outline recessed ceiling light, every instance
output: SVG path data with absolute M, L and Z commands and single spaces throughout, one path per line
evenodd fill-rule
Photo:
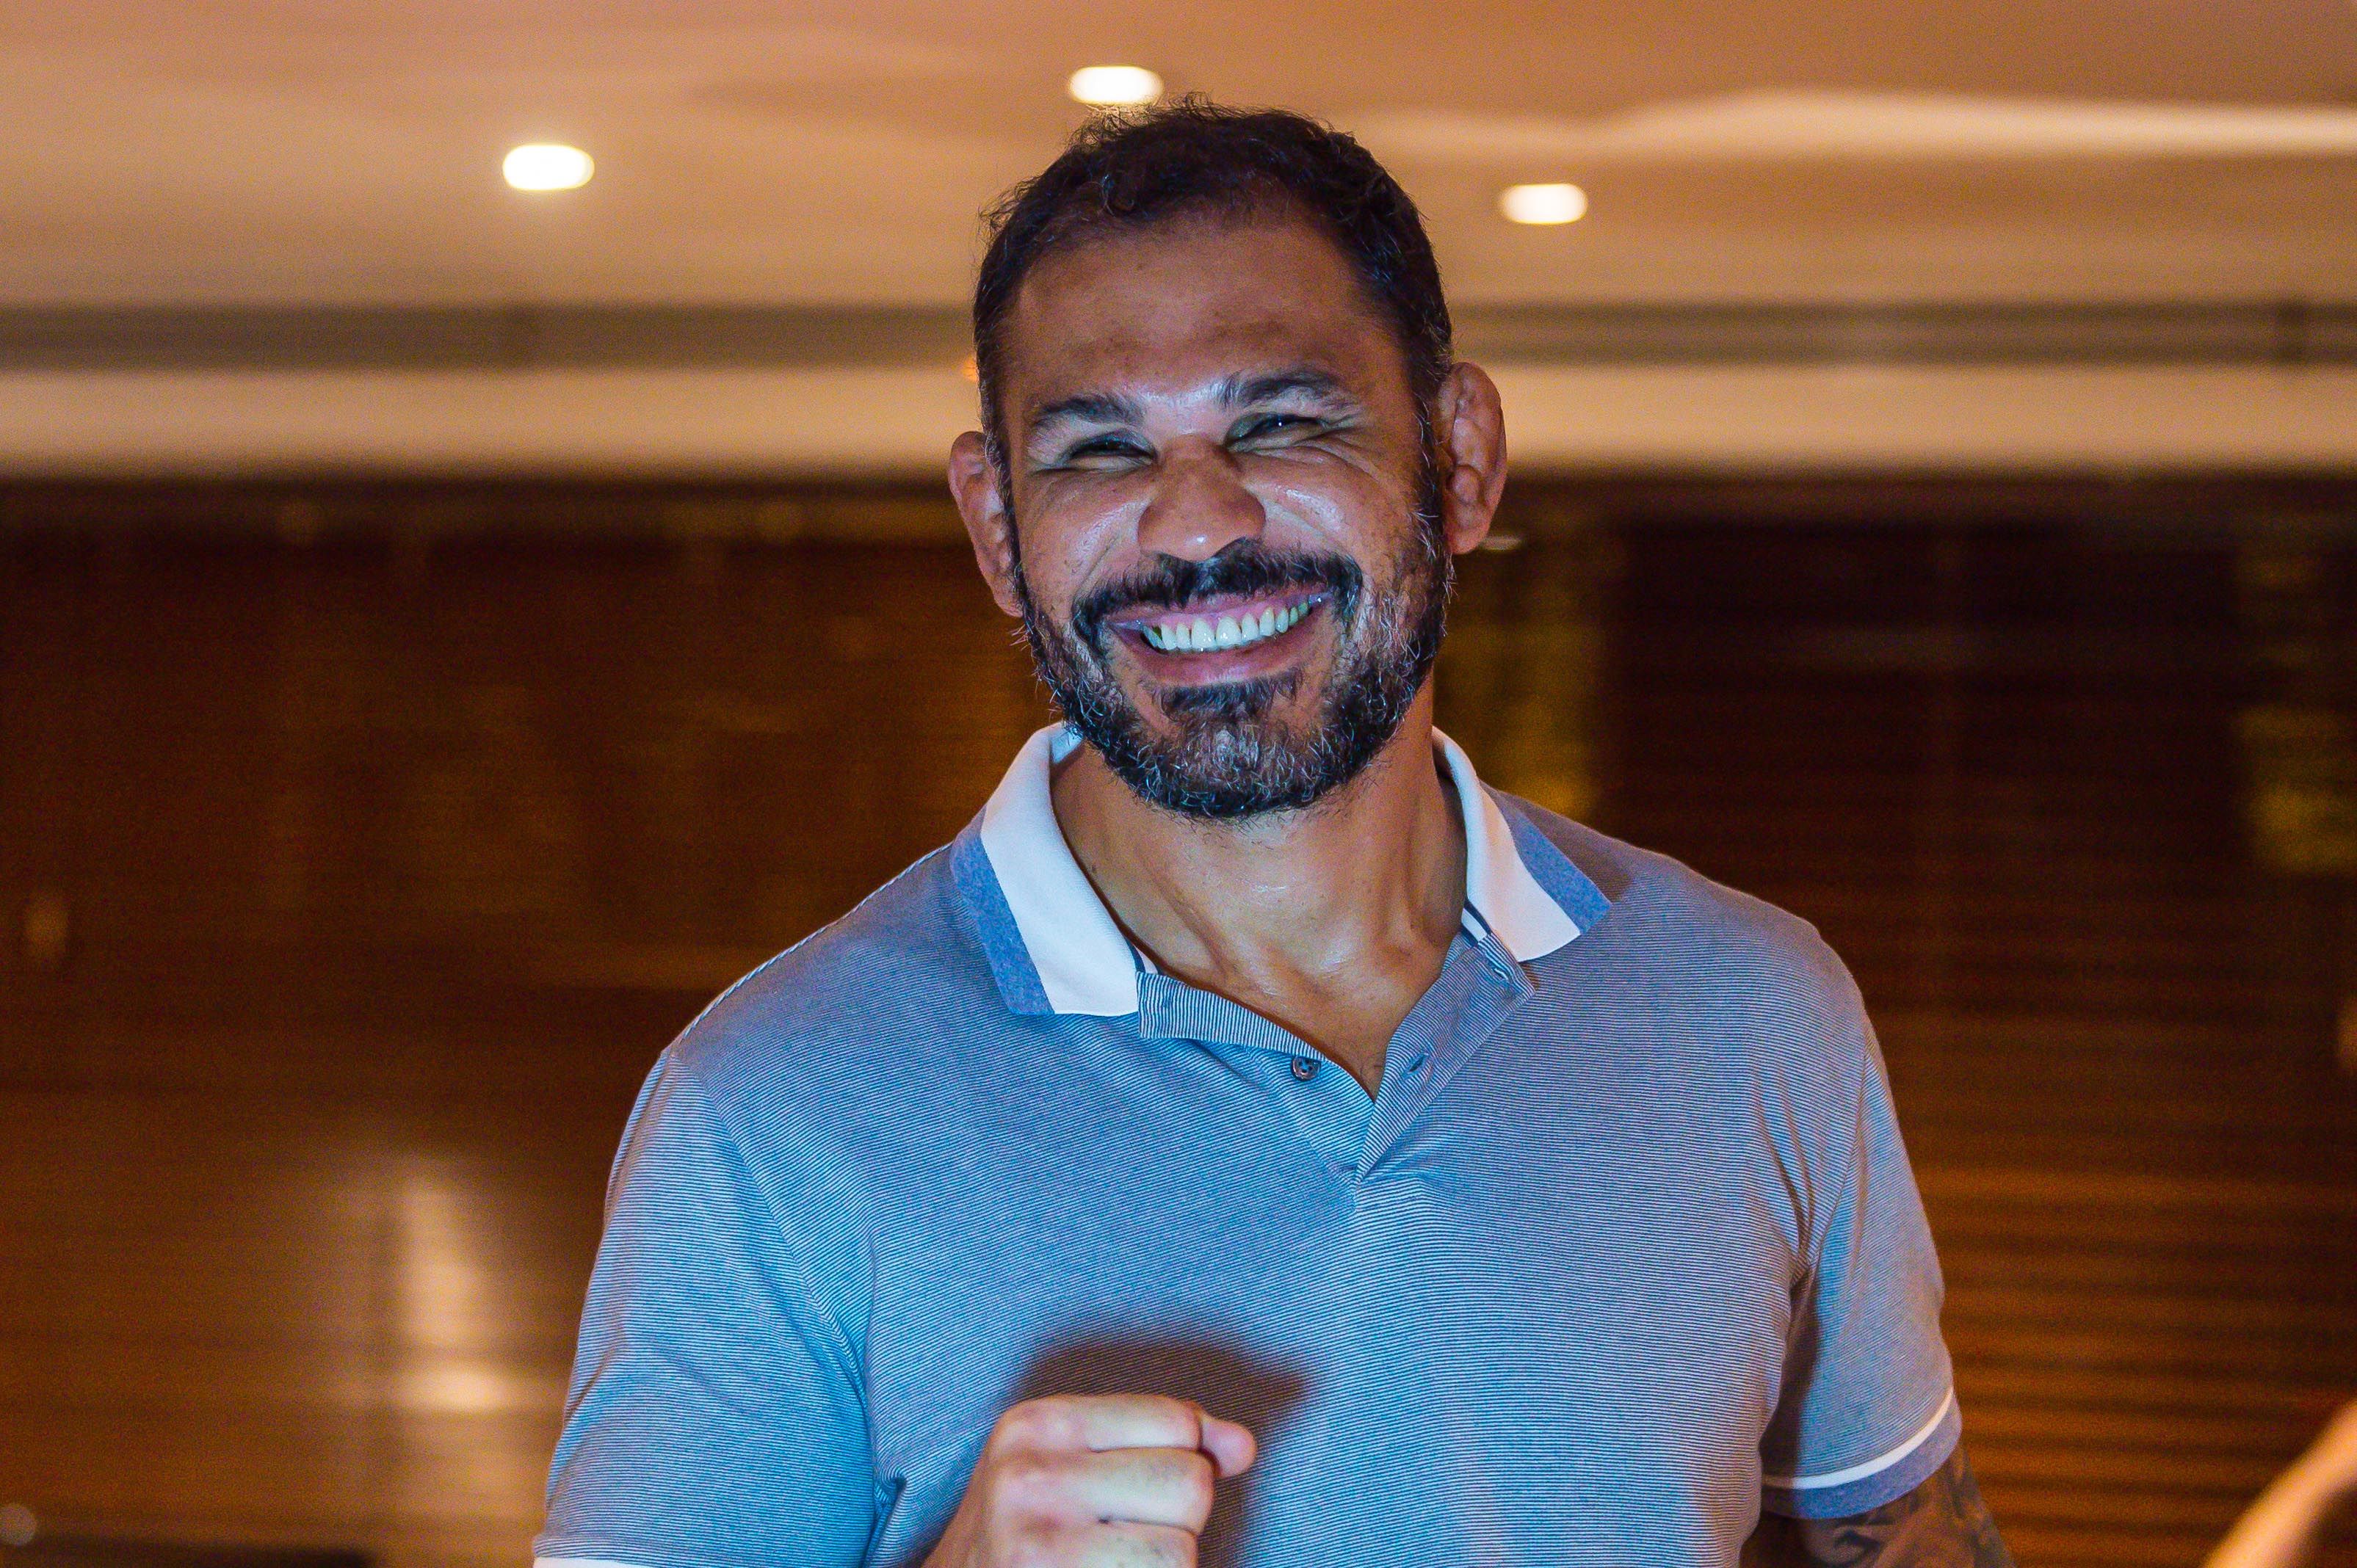
M 588 154 L 574 146 L 554 144 L 528 144 L 514 147 L 506 155 L 502 166 L 503 176 L 510 187 L 521 191 L 559 191 L 577 188 L 587 184 L 594 173 L 594 163 Z
M 1581 188 L 1568 183 L 1521 184 L 1506 188 L 1500 196 L 1500 209 L 1505 217 L 1515 223 L 1529 225 L 1561 225 L 1577 220 L 1587 210 L 1587 199 Z
M 1158 74 L 1142 68 L 1124 65 L 1102 65 L 1083 68 L 1072 73 L 1067 87 L 1072 99 L 1092 106 L 1134 106 L 1152 102 L 1162 94 L 1164 84 Z

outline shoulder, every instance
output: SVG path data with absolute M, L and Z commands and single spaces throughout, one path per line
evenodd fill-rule
M 1674 962 L 1704 965 L 1730 978 L 1744 972 L 1780 979 L 1791 987 L 1853 1001 L 1856 992 L 1845 965 L 1812 923 L 1788 910 L 1709 878 L 1669 855 L 1635 846 L 1514 797 L 1505 797 L 1511 818 L 1519 816 L 1518 839 L 1527 831 L 1555 850 L 1610 902 L 1590 931 Z
M 1637 847 L 1510 796 L 1505 804 L 1528 860 L 1542 861 L 1552 851 L 1602 894 L 1609 904 L 1577 940 L 1551 957 L 1579 978 L 1574 987 L 1608 996 L 1622 1022 L 1644 1029 L 1659 1050 L 1693 1052 L 1721 1063 L 1747 1057 L 1770 1076 L 1820 1079 L 1816 1091 L 1844 1096 L 1871 1047 L 1862 999 L 1847 968 L 1812 923 L 1770 903 L 1714 881 L 1670 856 Z M 1555 868 L 1533 865 L 1543 883 Z
M 747 974 L 709 1004 L 672 1044 L 666 1057 L 727 1120 L 791 1101 L 820 1102 L 867 1084 L 942 1036 L 948 1020 L 974 1017 L 979 1007 L 1004 1009 L 950 869 L 950 849 L 930 852 L 839 918 Z
M 1811 923 L 1789 911 L 1710 879 L 1672 857 L 1631 845 L 1534 806 L 1510 801 L 1519 834 L 1531 832 L 1593 884 L 1611 902 L 1581 936 L 1540 961 L 1534 974 L 1545 993 L 1552 965 L 1557 1013 L 1586 1059 L 1616 1059 L 1634 1065 L 1660 1102 L 1689 1126 L 1708 1129 L 1715 1147 L 1756 1147 L 1804 1192 L 1820 1191 L 1821 1173 L 1848 1169 L 1856 1145 L 1860 1109 L 1875 1080 L 1878 1049 L 1862 999 L 1845 964 Z M 1812 1221 L 1796 1215 L 1791 1234 L 1801 1248 Z

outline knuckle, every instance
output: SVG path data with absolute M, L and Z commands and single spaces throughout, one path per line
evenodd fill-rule
M 1024 1448 L 1071 1448 L 1081 1427 L 1070 1401 L 1060 1398 L 1029 1398 L 1018 1405 L 1009 1405 L 990 1435 L 995 1443 Z
M 1206 1412 L 1200 1405 L 1189 1401 L 1183 1401 L 1178 1402 L 1178 1418 L 1186 1444 L 1191 1446 L 1204 1442 Z
M 1031 1525 L 1009 1532 L 1005 1542 L 1005 1561 L 1010 1568 L 1062 1568 L 1072 1560 L 1068 1545 L 1067 1533 L 1047 1525 Z
M 1146 1396 L 1150 1408 L 1166 1416 L 1180 1428 L 1200 1426 L 1202 1408 L 1191 1401 L 1166 1395 Z
M 1174 1485 L 1181 1503 L 1199 1522 L 1208 1516 L 1213 1505 L 1216 1488 L 1216 1470 L 1208 1456 L 1195 1452 L 1183 1455 L 1175 1468 Z
M 1033 1439 L 1040 1421 L 1039 1402 L 1021 1402 L 1004 1411 L 994 1426 L 991 1439 L 994 1444 L 1020 1444 Z
M 1003 1504 L 1017 1511 L 1028 1513 L 1048 1510 L 1064 1487 L 1064 1467 L 1046 1454 L 1026 1453 L 1006 1457 L 996 1467 L 994 1490 Z
M 1043 1446 L 1073 1446 L 1078 1441 L 1080 1423 L 1078 1415 L 1069 1397 L 1049 1396 L 1019 1402 L 1000 1418 L 1002 1429 L 1012 1423 L 1013 1430 L 1022 1441 Z

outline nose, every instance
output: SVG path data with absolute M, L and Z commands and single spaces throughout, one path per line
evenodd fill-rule
M 1167 446 L 1154 474 L 1153 490 L 1137 521 L 1139 551 L 1192 561 L 1206 560 L 1240 538 L 1259 539 L 1267 521 L 1264 506 L 1244 483 L 1232 456 L 1217 443 L 1189 438 Z

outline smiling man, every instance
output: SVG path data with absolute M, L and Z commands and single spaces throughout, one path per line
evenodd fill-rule
M 974 823 L 836 923 L 738 983 L 663 1054 L 624 1136 L 554 1475 L 543 1559 L 669 1568 L 1237 1563 L 1250 1568 L 2008 1563 L 1962 1457 L 1934 1259 L 1871 1033 L 1846 972 L 1804 923 L 1485 786 L 1432 722 L 1431 676 L 1456 557 L 1484 537 L 1506 478 L 1500 397 L 1482 371 L 1453 360 L 1438 274 L 1413 204 L 1355 143 L 1297 116 L 1184 104 L 1097 124 L 1001 208 L 974 299 L 984 426 L 953 449 L 950 478 L 993 595 L 1021 624 L 1066 725 L 1032 736 Z

